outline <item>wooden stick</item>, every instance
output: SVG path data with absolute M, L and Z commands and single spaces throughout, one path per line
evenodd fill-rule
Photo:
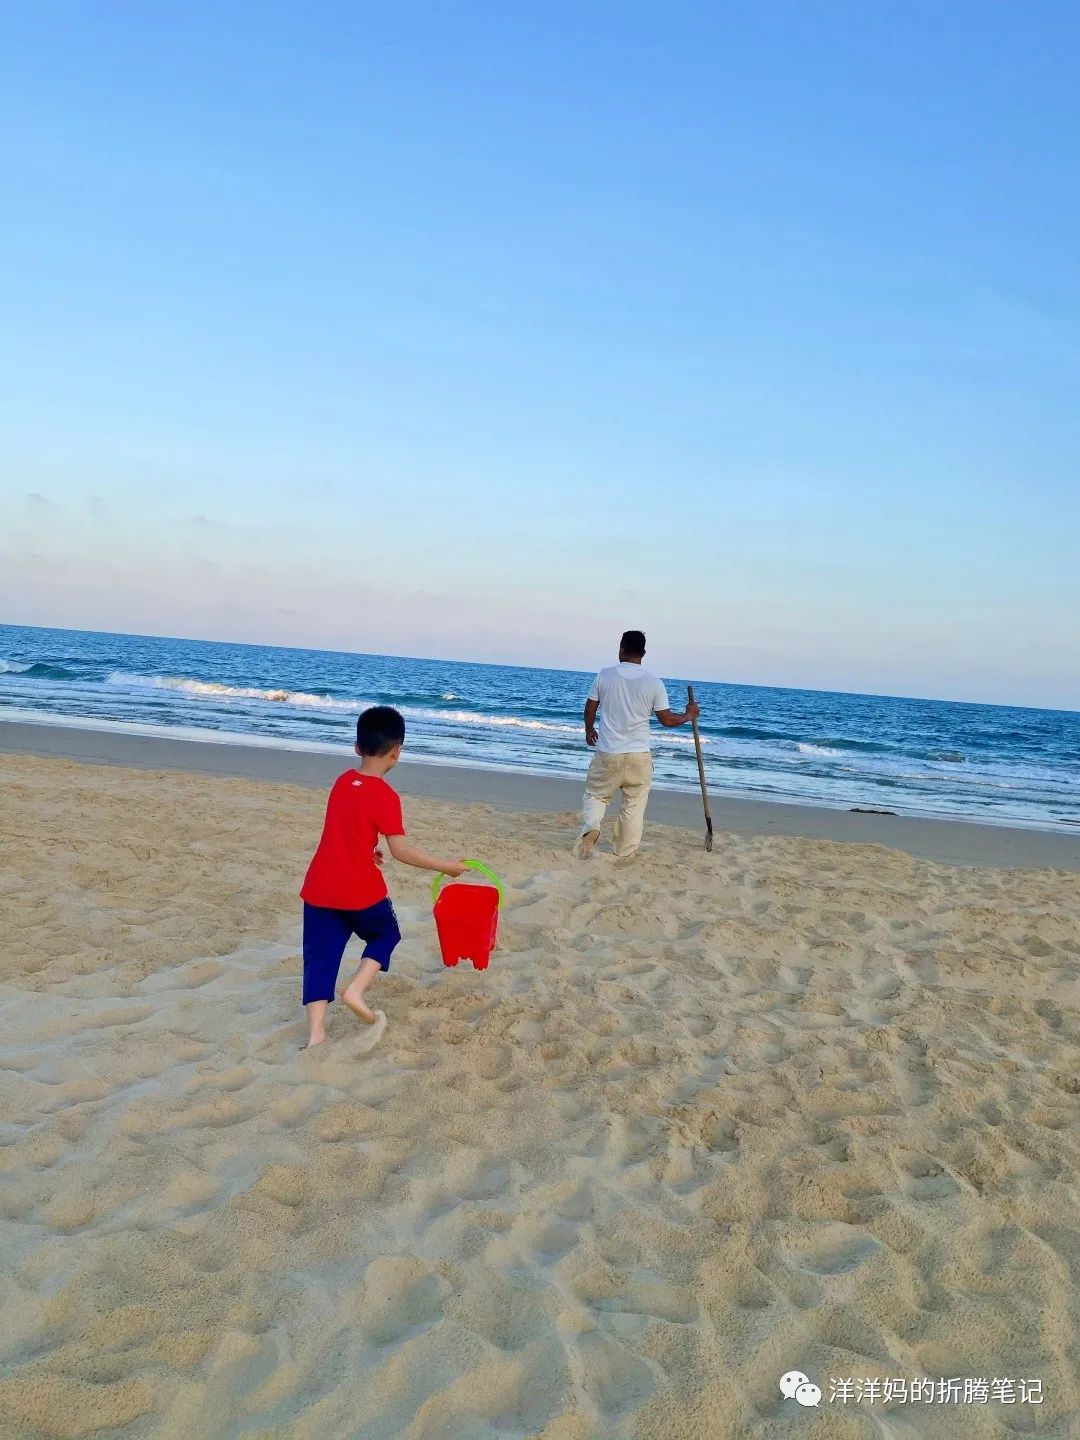
M 697 764 L 706 825 L 705 850 L 711 852 L 713 848 L 713 823 L 711 815 L 706 781 L 701 742 L 697 720 L 693 719 L 691 723 L 696 752 Z M 688 686 L 688 703 L 694 704 L 694 694 L 692 686 Z

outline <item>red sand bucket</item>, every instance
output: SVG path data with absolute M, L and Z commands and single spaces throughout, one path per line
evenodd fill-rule
M 479 861 L 469 860 L 464 864 L 488 877 L 494 883 L 451 885 L 441 889 L 445 874 L 436 875 L 432 884 L 433 909 L 444 966 L 451 967 L 468 959 L 478 971 L 487 968 L 490 955 L 496 944 L 499 911 L 502 901 L 502 886 L 497 876 Z

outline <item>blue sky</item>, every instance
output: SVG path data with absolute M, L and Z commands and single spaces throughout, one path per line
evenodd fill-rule
M 625 625 L 645 626 L 660 668 L 728 680 L 1080 707 L 1080 111 L 1074 79 L 1080 12 L 1066 4 L 947 3 L 533 4 L 36 4 L 0 12 L 0 308 L 0 620 L 591 668 Z

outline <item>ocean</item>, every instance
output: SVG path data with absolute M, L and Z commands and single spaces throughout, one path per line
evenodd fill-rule
M 52 629 L 0 626 L 0 718 L 152 732 L 164 730 L 198 739 L 335 751 L 347 762 L 356 713 L 369 703 L 392 703 L 404 713 L 408 728 L 408 757 L 429 762 L 581 777 L 588 763 L 580 716 L 592 673 Z M 1080 713 L 696 681 L 691 676 L 702 711 L 701 730 L 711 791 L 843 808 L 859 807 L 1068 831 L 1080 824 Z M 656 729 L 654 751 L 657 785 L 690 792 L 698 786 L 691 732 Z M 686 679 L 665 676 L 674 708 L 684 705 Z

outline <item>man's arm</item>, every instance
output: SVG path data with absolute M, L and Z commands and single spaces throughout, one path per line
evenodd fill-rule
M 584 709 L 584 721 L 586 737 L 586 742 L 589 747 L 595 747 L 598 739 L 598 734 L 595 723 L 599 705 L 599 701 L 591 698 L 586 701 Z
M 695 701 L 687 704 L 686 710 L 681 713 L 677 713 L 668 708 L 655 711 L 656 717 L 662 726 L 669 728 L 677 728 L 697 718 L 700 714 L 700 708 Z

